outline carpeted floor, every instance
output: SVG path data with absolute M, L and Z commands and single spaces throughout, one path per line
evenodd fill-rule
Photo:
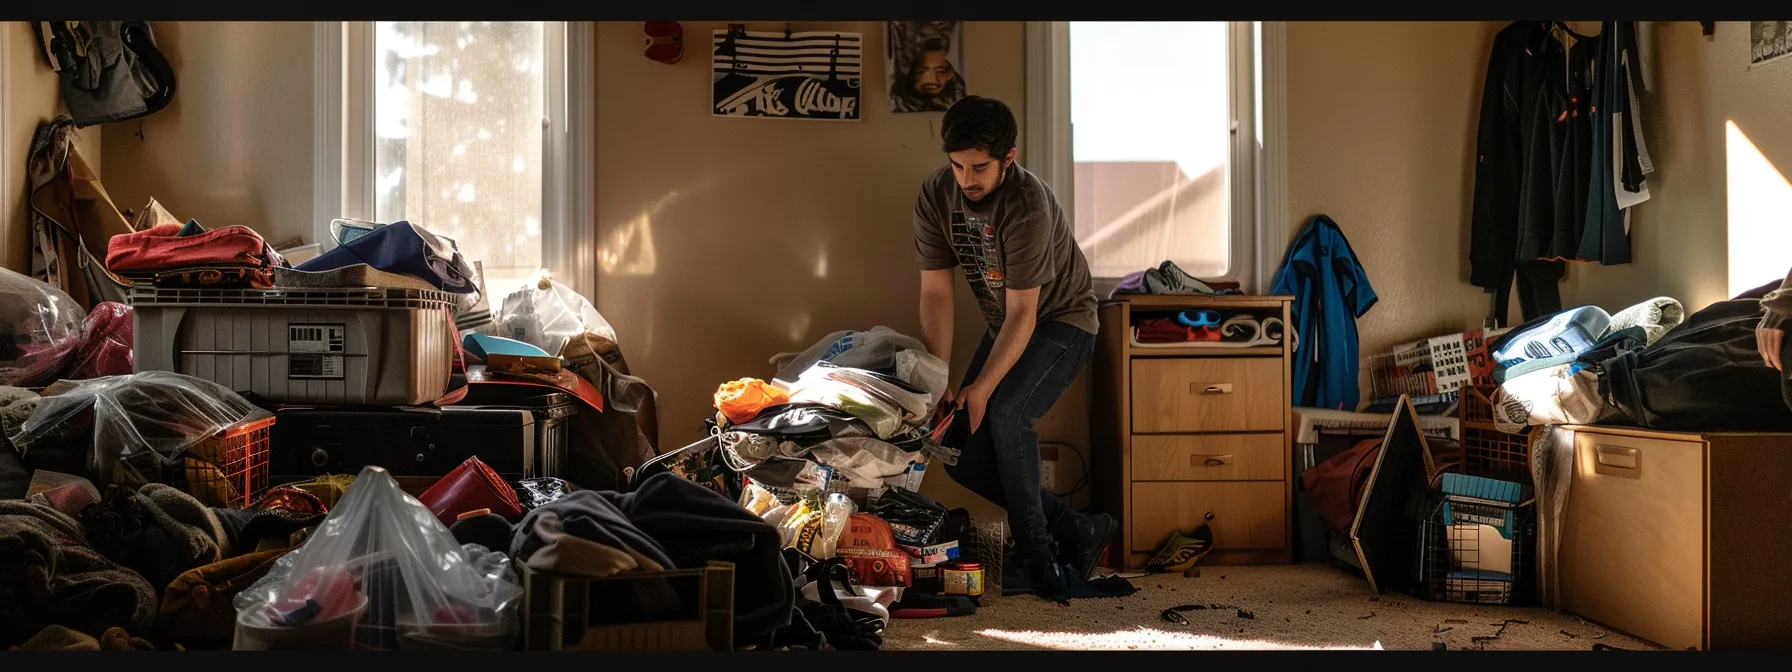
M 1365 578 L 1322 563 L 1290 566 L 1203 567 L 1201 577 L 1154 575 L 1132 580 L 1140 591 L 1126 598 L 1073 600 L 1067 607 L 1032 596 L 1013 596 L 990 601 L 973 617 L 893 620 L 885 635 L 885 650 L 1063 649 L 1068 650 L 1176 650 L 1364 648 L 1431 650 L 1439 642 L 1451 649 L 1519 650 L 1591 650 L 1596 643 L 1622 649 L 1655 649 L 1659 647 L 1552 610 L 1427 602 L 1403 594 L 1371 595 Z M 1188 604 L 1223 605 L 1219 608 L 1182 612 L 1190 625 L 1171 624 L 1160 619 L 1162 609 Z

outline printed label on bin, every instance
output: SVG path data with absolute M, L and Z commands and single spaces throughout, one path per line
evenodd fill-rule
M 345 378 L 344 356 L 345 324 L 291 324 L 289 328 L 288 359 L 288 377 L 295 379 L 320 379 L 341 380 Z

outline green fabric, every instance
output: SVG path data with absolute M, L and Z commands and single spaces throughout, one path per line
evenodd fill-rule
M 191 219 L 181 228 L 176 237 L 188 237 L 200 234 L 206 231 L 195 219 Z

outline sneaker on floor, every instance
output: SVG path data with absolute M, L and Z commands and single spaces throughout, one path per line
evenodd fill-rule
M 1116 524 L 1115 520 L 1110 514 L 1100 513 L 1088 516 L 1093 531 L 1089 534 L 1073 541 L 1061 542 L 1060 546 L 1064 549 L 1064 556 L 1060 559 L 1069 571 L 1073 571 L 1084 580 L 1088 580 L 1094 573 L 1105 549 L 1109 546 Z
M 1202 524 L 1186 536 L 1180 531 L 1172 531 L 1171 536 L 1155 556 L 1146 564 L 1147 572 L 1171 572 L 1182 571 L 1194 566 L 1198 560 L 1212 550 L 1213 534 L 1211 527 L 1206 523 Z
M 1051 595 L 1063 592 L 1065 585 L 1064 568 L 1048 554 L 1033 559 L 1023 560 L 1011 557 L 1005 564 L 1003 573 L 1002 596 L 1008 596 L 1028 594 Z

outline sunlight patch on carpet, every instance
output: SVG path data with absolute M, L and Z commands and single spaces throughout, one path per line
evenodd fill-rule
M 1073 650 L 1384 650 L 1378 640 L 1369 646 L 1316 646 L 1259 640 L 1238 639 L 1183 632 L 1171 632 L 1140 627 L 1136 629 L 1106 633 L 1094 633 L 988 630 L 975 631 L 978 635 L 999 640 L 1054 649 Z

